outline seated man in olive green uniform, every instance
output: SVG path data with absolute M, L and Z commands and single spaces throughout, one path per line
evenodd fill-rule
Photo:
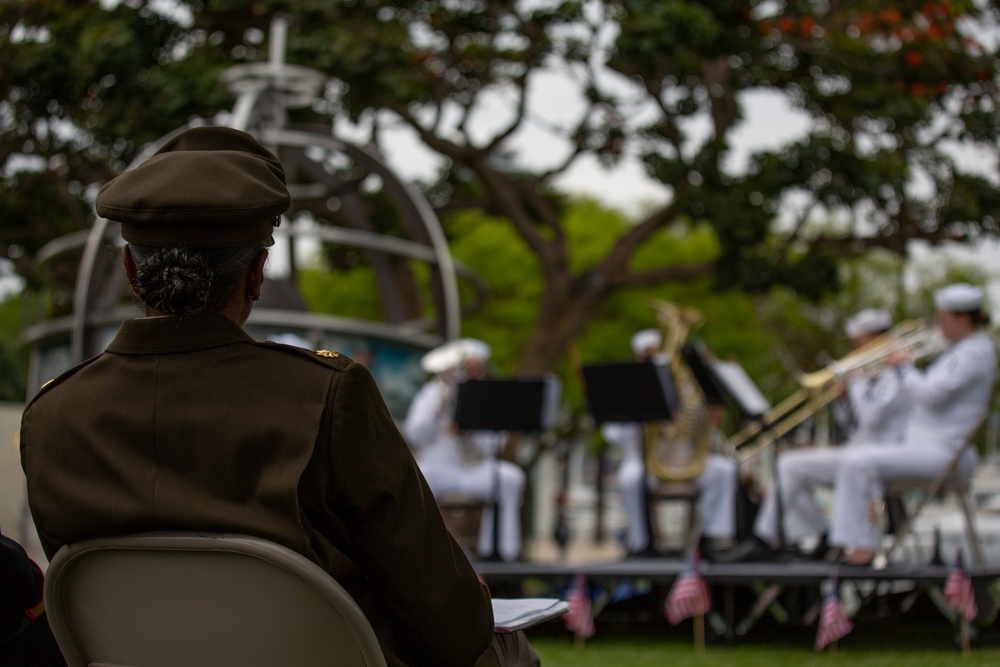
M 350 592 L 368 616 L 390 666 L 535 665 L 539 662 L 522 634 L 495 635 L 489 594 L 444 525 L 436 502 L 388 412 L 368 370 L 339 354 L 255 341 L 242 328 L 259 296 L 272 232 L 290 202 L 281 163 L 249 134 L 227 128 L 203 127 L 180 132 L 147 161 L 107 183 L 96 200 L 98 214 L 122 224 L 124 267 L 146 316 L 126 321 L 105 352 L 47 383 L 27 406 L 22 420 L 21 451 L 31 510 L 45 551 L 50 558 L 62 545 L 100 536 L 177 529 L 253 534 L 290 547 L 322 566 Z

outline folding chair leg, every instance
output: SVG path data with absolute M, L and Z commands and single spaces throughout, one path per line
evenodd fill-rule
M 686 552 L 690 553 L 699 547 L 701 541 L 702 531 L 702 519 L 696 503 L 692 503 L 689 509 L 689 524 L 686 548 Z
M 909 523 L 910 519 L 905 503 L 905 499 L 903 495 L 893 495 L 885 495 L 885 509 L 887 514 L 888 522 L 887 528 L 883 532 L 885 536 L 893 535 L 893 541 L 901 529 Z M 918 541 L 914 537 L 913 544 L 914 552 L 918 560 L 923 560 L 923 555 L 922 550 Z M 907 533 L 911 532 L 912 526 L 907 526 Z M 892 529 L 890 533 L 889 526 Z
M 780 584 L 770 584 L 759 594 L 751 609 L 736 626 L 734 631 L 737 636 L 743 636 L 752 628 L 764 613 L 774 606 L 772 613 L 780 620 L 787 621 L 787 613 L 776 600 L 785 588 Z
M 966 493 L 957 491 L 955 494 L 961 506 L 965 519 L 965 529 L 966 537 L 970 547 L 972 557 L 975 565 L 982 566 L 985 562 L 979 537 L 975 524 L 975 516 L 969 504 L 969 500 Z

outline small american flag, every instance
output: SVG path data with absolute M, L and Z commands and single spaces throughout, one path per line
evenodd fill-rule
M 595 635 L 595 630 L 588 587 L 582 572 L 578 572 L 575 576 L 573 585 L 568 595 L 569 609 L 563 617 L 565 626 L 579 638 L 585 639 Z
M 838 640 L 848 634 L 853 628 L 853 624 L 845 609 L 839 596 L 838 588 L 839 588 L 838 580 L 835 576 L 830 583 L 830 590 L 824 600 L 815 643 L 815 649 L 819 651 L 829 644 Z
M 664 608 L 665 615 L 670 625 L 676 625 L 687 618 L 704 615 L 711 609 L 711 599 L 708 587 L 700 572 L 700 554 L 696 549 L 685 569 L 675 581 L 667 597 Z
M 947 602 L 967 623 L 975 619 L 978 613 L 978 609 L 971 579 L 967 574 L 964 567 L 961 549 L 957 553 L 955 567 L 948 576 L 944 590 L 944 595 Z

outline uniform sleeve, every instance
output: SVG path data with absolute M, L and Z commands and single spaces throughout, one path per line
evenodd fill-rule
M 442 409 L 442 403 L 445 399 L 444 394 L 444 385 L 437 382 L 429 382 L 424 384 L 412 400 L 403 424 L 402 430 L 406 440 L 414 449 L 419 449 L 428 445 L 443 433 L 447 425 L 448 417 Z
M 494 633 L 491 602 L 467 558 L 446 530 L 438 507 L 407 446 L 395 426 L 367 369 L 354 363 L 341 374 L 332 394 L 330 503 L 345 510 L 347 523 L 362 566 L 368 571 L 380 603 L 390 616 L 398 644 L 419 664 L 447 666 L 471 666 L 490 645 Z
M 986 356 L 971 346 L 965 346 L 947 353 L 925 371 L 921 372 L 911 365 L 902 366 L 903 382 L 906 391 L 916 402 L 932 408 L 938 407 L 948 402 L 957 390 L 987 373 L 992 373 L 995 362 L 987 363 Z

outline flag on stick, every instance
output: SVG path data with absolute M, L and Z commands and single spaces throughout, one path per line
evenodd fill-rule
M 705 615 L 711 608 L 711 598 L 707 584 L 700 572 L 700 552 L 695 550 L 682 573 L 678 577 L 671 588 L 665 603 L 664 611 L 666 618 L 671 625 L 676 625 L 688 618 Z
M 582 572 L 578 572 L 575 576 L 573 585 L 567 597 L 569 608 L 563 618 L 565 626 L 575 634 L 578 640 L 587 639 L 595 634 L 595 630 L 588 587 Z
M 848 634 L 853 628 L 853 624 L 844 607 L 839 595 L 839 586 L 838 577 L 834 576 L 830 581 L 830 589 L 824 600 L 814 648 L 818 651 Z
M 963 621 L 970 622 L 976 618 L 978 610 L 971 579 L 965 571 L 961 549 L 957 553 L 955 566 L 947 578 L 944 590 L 944 596 L 949 606 L 957 612 Z

